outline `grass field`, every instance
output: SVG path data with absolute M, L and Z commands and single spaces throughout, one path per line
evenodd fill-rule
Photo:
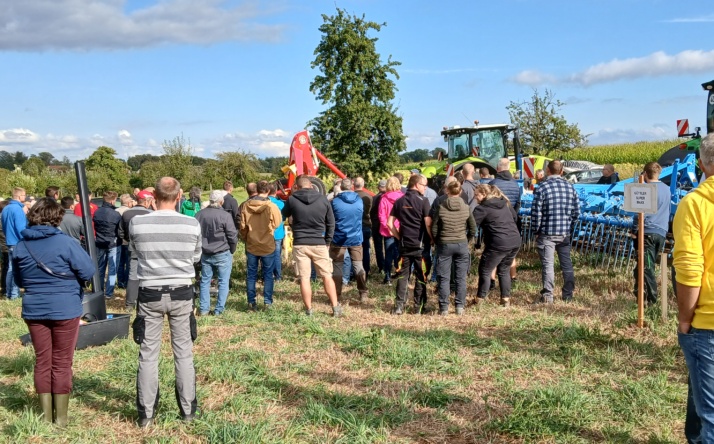
M 664 325 L 653 312 L 645 330 L 634 328 L 636 313 L 629 273 L 613 274 L 576 265 L 577 287 L 574 303 L 545 307 L 528 304 L 539 291 L 539 262 L 533 253 L 524 253 L 510 309 L 499 308 L 496 291 L 482 310 L 468 308 L 465 317 L 408 314 L 400 317 L 390 316 L 394 290 L 370 280 L 370 302 L 358 304 L 356 287 L 345 291 L 345 318 L 331 319 L 325 296 L 316 285 L 314 318 L 303 316 L 297 285 L 288 278 L 277 284 L 274 311 L 248 312 L 245 300 L 245 266 L 242 252 L 237 253 L 228 308 L 223 317 L 201 317 L 195 352 L 201 418 L 187 425 L 179 421 L 173 390 L 173 365 L 166 327 L 160 368 L 161 400 L 156 426 L 143 431 L 135 426 L 135 382 L 138 347 L 129 338 L 75 353 L 74 393 L 70 405 L 70 426 L 61 432 L 37 419 L 38 406 L 33 387 L 33 351 L 20 345 L 17 337 L 26 332 L 18 302 L 0 301 L 0 442 L 137 443 L 593 443 L 682 443 L 686 392 L 686 369 L 676 341 L 674 310 Z M 110 312 L 122 309 L 123 299 L 110 301 Z M 476 278 L 469 277 L 469 294 L 474 295 Z M 428 293 L 432 304 L 437 300 L 431 284 Z

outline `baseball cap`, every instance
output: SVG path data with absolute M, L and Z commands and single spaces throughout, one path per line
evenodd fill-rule
M 223 200 L 224 195 L 222 191 L 220 190 L 212 190 L 209 196 L 210 203 L 211 202 L 217 202 L 221 200 Z
M 386 187 L 387 183 L 387 181 L 385 180 L 380 180 L 378 183 L 378 187 Z
M 410 170 L 411 173 L 414 174 L 419 174 L 420 172 L 420 170 L 415 168 L 415 169 Z
M 143 190 L 136 194 L 137 199 L 144 200 L 142 199 L 152 198 L 154 197 L 152 193 L 151 192 L 146 190 Z

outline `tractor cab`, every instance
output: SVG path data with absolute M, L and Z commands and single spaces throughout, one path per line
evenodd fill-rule
M 453 165 L 460 164 L 465 160 L 474 163 L 484 164 L 494 170 L 494 172 L 500 158 L 507 157 L 508 133 L 516 129 L 512 125 L 504 124 L 479 125 L 477 121 L 473 127 L 462 127 L 456 126 L 444 129 L 441 133 L 448 145 L 447 154 L 449 164 Z

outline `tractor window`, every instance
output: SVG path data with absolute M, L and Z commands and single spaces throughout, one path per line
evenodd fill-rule
M 449 137 L 448 144 L 448 154 L 449 162 L 452 163 L 455 161 L 468 157 L 470 152 L 468 142 L 468 135 L 454 135 Z
M 472 134 L 472 146 L 475 150 L 478 146 L 478 156 L 486 161 L 492 166 L 496 167 L 500 158 L 507 157 L 506 150 L 504 146 L 503 137 L 500 130 L 485 130 Z

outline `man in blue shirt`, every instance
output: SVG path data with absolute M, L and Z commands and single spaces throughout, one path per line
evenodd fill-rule
M 275 248 L 274 257 L 274 280 L 279 282 L 282 278 L 282 245 L 285 237 L 284 218 L 282 218 L 279 226 L 274 231 Z M 286 204 L 275 196 L 277 191 L 275 183 L 269 183 L 269 199 L 276 205 L 281 212 L 285 205 Z
M 544 181 L 540 182 L 534 193 L 531 211 L 531 221 L 533 231 L 536 235 L 536 244 L 542 265 L 542 282 L 543 286 L 540 299 L 535 302 L 553 304 L 554 274 L 554 256 L 557 251 L 564 279 L 562 291 L 562 299 L 567 302 L 572 300 L 575 284 L 573 265 L 570 257 L 571 237 L 576 222 L 579 216 L 579 201 L 577 193 L 571 184 L 562 178 L 563 168 L 561 161 L 555 160 L 549 163 L 547 167 L 548 175 Z
M 669 229 L 671 198 L 671 193 L 669 187 L 658 179 L 662 169 L 658 162 L 650 162 L 645 165 L 643 175 L 646 183 L 655 183 L 657 187 L 657 214 L 645 214 L 644 219 L 644 297 L 647 304 L 651 305 L 657 303 L 657 285 L 655 273 L 656 256 L 663 250 L 666 235 Z M 635 295 L 638 291 L 638 281 L 639 263 L 634 269 L 635 289 Z M 639 214 L 635 214 L 633 229 L 633 237 L 637 234 Z M 635 241 L 635 249 L 639 243 Z
M 12 264 L 14 249 L 17 244 L 22 238 L 21 232 L 27 227 L 26 208 L 24 204 L 26 196 L 26 191 L 22 188 L 17 187 L 13 189 L 11 202 L 1 212 L 2 228 L 6 238 L 6 244 L 8 248 L 8 269 L 6 283 L 7 298 L 11 300 L 18 298 L 20 295 L 20 289 L 13 277 L 13 264 Z

